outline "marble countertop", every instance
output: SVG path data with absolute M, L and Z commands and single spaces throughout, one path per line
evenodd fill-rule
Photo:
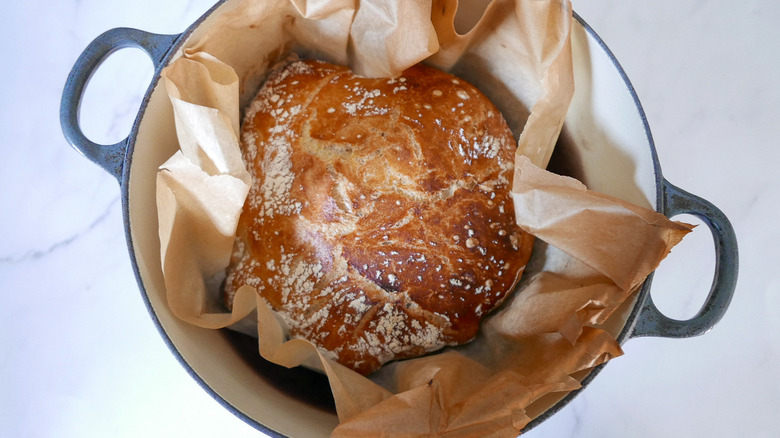
M 128 26 L 159 33 L 179 33 L 211 6 L 209 0 L 61 1 L 6 2 L 0 8 L 0 40 L 5 58 L 0 69 L 0 148 L 0 283 L 5 299 L 0 311 L 0 435 L 40 437 L 137 436 L 263 436 L 209 397 L 171 355 L 149 318 L 137 288 L 125 242 L 118 185 L 111 176 L 70 149 L 59 127 L 58 110 L 64 81 L 77 56 L 95 36 L 113 27 Z M 667 180 L 714 203 L 725 212 L 736 229 L 740 248 L 740 277 L 730 309 L 714 330 L 701 337 L 681 340 L 646 338 L 628 341 L 624 356 L 612 361 L 576 400 L 526 436 L 557 437 L 777 436 L 780 426 L 780 312 L 780 178 L 775 168 L 780 160 L 780 84 L 780 3 L 766 1 L 574 0 L 575 11 L 596 30 L 620 61 L 643 103 Z M 97 71 L 81 105 L 82 127 L 90 138 L 100 143 L 114 143 L 126 136 L 153 71 L 144 53 L 134 49 L 117 52 Z M 706 227 L 700 227 L 658 271 L 652 295 L 664 313 L 683 320 L 695 314 L 707 293 L 714 269 L 713 244 Z

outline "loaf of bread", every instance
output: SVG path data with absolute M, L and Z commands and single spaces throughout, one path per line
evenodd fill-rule
M 501 114 L 475 87 L 451 75 L 421 64 L 411 68 L 398 77 L 377 79 L 355 76 L 348 68 L 312 60 L 292 60 L 274 69 L 246 113 L 240 134 L 244 159 L 253 180 L 238 226 L 234 252 L 222 293 L 228 308 L 238 287 L 251 284 L 287 326 L 291 337 L 310 340 L 329 358 L 366 375 L 390 360 L 418 356 L 447 346 L 465 343 L 475 337 L 482 317 L 500 304 L 515 287 L 531 253 L 533 238 L 516 227 L 509 189 L 513 168 L 515 141 Z

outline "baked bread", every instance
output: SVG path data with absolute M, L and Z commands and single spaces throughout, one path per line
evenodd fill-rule
M 516 142 L 498 110 L 473 86 L 451 75 L 423 65 L 414 66 L 395 79 L 374 79 L 355 76 L 345 67 L 309 60 L 292 60 L 272 72 L 246 113 L 241 134 L 243 157 L 253 180 L 238 226 L 234 252 L 223 290 L 228 308 L 238 287 L 251 284 L 286 324 L 291 337 L 308 339 L 329 357 L 365 375 L 391 360 L 417 356 L 451 345 L 465 343 L 475 337 L 481 317 L 499 305 L 514 288 L 530 256 L 533 238 L 516 227 L 509 189 Z

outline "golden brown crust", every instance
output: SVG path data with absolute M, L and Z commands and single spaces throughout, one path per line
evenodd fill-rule
M 252 285 L 287 324 L 292 337 L 308 339 L 341 363 L 367 375 L 389 360 L 417 356 L 444 346 L 465 343 L 475 337 L 481 317 L 501 303 L 518 281 L 531 252 L 532 238 L 516 227 L 509 189 L 515 146 L 510 130 L 496 108 L 472 86 L 452 76 L 419 64 L 393 79 L 371 79 L 354 76 L 347 68 L 316 61 L 293 61 L 272 73 L 246 114 L 242 130 L 243 157 L 254 180 L 238 226 L 235 251 L 225 284 L 227 301 L 242 284 Z

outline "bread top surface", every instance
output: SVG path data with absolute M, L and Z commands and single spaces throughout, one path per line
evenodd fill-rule
M 228 303 L 240 285 L 251 284 L 286 323 L 292 337 L 308 339 L 333 359 L 366 375 L 390 360 L 417 356 L 443 347 L 467 342 L 476 335 L 481 317 L 501 303 L 516 284 L 531 253 L 533 239 L 516 226 L 509 189 L 515 150 L 515 140 L 499 112 L 477 89 L 456 77 L 420 64 L 393 79 L 374 79 L 355 76 L 345 67 L 309 60 L 296 60 L 272 72 L 245 115 L 241 137 L 244 159 L 254 179 L 239 222 L 234 253 L 224 287 Z

